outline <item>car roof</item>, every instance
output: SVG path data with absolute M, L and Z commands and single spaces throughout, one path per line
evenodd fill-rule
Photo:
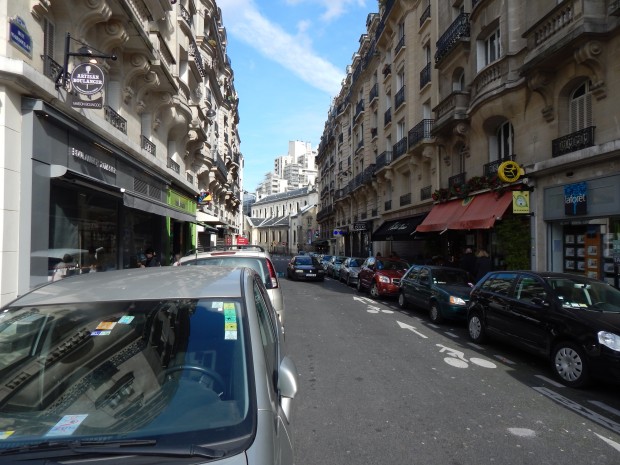
M 85 274 L 75 276 L 41 286 L 18 298 L 8 305 L 32 305 L 74 303 L 100 301 L 149 300 L 210 297 L 235 298 L 241 296 L 241 281 L 244 268 L 218 267 L 153 267 Z

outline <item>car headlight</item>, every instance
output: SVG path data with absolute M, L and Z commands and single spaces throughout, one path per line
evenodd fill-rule
M 598 334 L 598 340 L 600 344 L 605 346 L 611 349 L 616 351 L 620 351 L 620 336 L 610 332 L 604 331 L 600 331 Z
M 299 269 L 296 269 L 295 272 L 301 274 L 303 274 L 303 270 Z
M 391 281 L 391 279 L 390 278 L 386 276 L 380 275 L 378 278 L 379 282 L 386 283 L 390 283 Z
M 468 304 L 462 298 L 454 296 L 450 296 L 449 299 L 450 304 L 455 305 L 459 305 L 463 306 Z

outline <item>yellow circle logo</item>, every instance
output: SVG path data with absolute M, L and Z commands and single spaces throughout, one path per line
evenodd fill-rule
M 511 183 L 517 181 L 524 172 L 520 166 L 516 162 L 512 161 L 504 161 L 498 168 L 498 177 L 504 182 Z

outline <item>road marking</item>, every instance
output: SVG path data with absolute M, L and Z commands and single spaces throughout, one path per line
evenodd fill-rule
M 612 407 L 607 405 L 602 402 L 593 400 L 589 400 L 590 403 L 602 409 L 615 415 L 616 416 L 620 417 L 620 411 Z
M 535 377 L 556 387 L 560 388 L 564 388 L 566 386 L 556 381 L 542 375 L 535 375 Z
M 533 387 L 534 390 L 563 406 L 618 434 L 620 434 L 620 423 L 616 422 L 593 411 L 545 387 Z
M 458 338 L 460 337 L 456 334 L 450 332 L 446 332 L 444 333 L 450 337 L 454 338 Z
M 602 436 L 597 433 L 594 433 L 595 435 L 605 442 L 618 451 L 620 451 L 620 444 L 616 442 Z
M 397 321 L 398 325 L 402 328 L 400 329 L 407 329 L 411 331 L 419 336 L 423 338 L 428 338 L 428 337 L 416 330 L 418 329 L 410 325 Z
M 364 297 L 360 297 L 354 296 L 353 299 L 354 301 L 358 301 L 363 303 L 368 304 L 372 302 L 373 301 L 369 299 Z

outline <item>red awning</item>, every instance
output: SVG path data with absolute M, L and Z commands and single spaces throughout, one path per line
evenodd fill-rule
M 488 192 L 474 196 L 435 205 L 424 221 L 417 227 L 416 232 L 425 232 L 444 231 L 450 229 L 460 230 L 467 229 L 488 229 L 492 227 L 497 219 L 502 217 L 508 207 L 512 202 L 512 196 L 509 191 L 498 197 L 495 192 Z

